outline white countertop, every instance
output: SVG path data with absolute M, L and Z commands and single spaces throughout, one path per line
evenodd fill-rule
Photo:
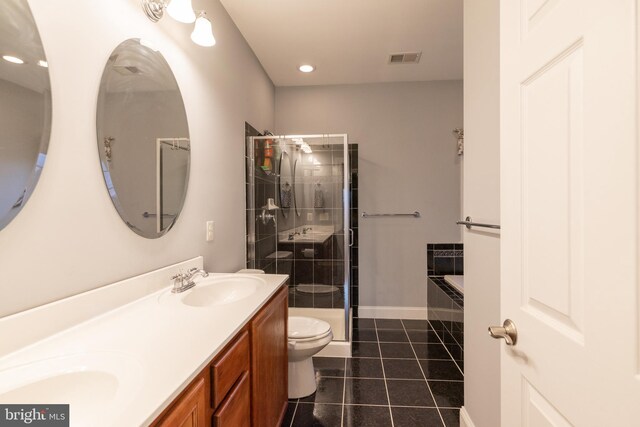
M 278 233 L 278 242 L 284 244 L 288 243 L 292 244 L 297 243 L 322 244 L 335 233 L 335 227 L 330 225 L 326 226 L 311 225 L 309 226 L 299 226 L 293 229 L 282 231 Z M 289 239 L 289 235 L 292 235 L 292 239 Z
M 128 426 L 147 425 L 152 422 L 253 316 L 287 279 L 287 275 L 261 275 L 268 285 L 260 287 L 255 294 L 234 303 L 213 307 L 191 307 L 180 304 L 159 304 L 159 297 L 169 292 L 170 287 L 166 287 L 37 341 L 0 357 L 0 375 L 8 369 L 14 371 L 18 366 L 46 360 L 27 367 L 27 372 L 33 372 L 40 364 L 50 369 L 62 361 L 75 358 L 80 361 L 88 354 L 96 364 L 96 356 L 117 364 L 125 380 L 118 383 L 118 398 L 102 406 L 99 393 L 91 404 L 99 410 L 93 412 L 86 408 L 71 407 L 71 426 Z M 91 393 L 91 381 L 87 382 L 87 392 Z M 25 402 L 30 403 L 68 403 L 61 402 Z

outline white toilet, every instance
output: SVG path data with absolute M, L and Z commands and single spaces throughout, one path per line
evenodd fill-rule
M 289 316 L 288 321 L 288 394 L 290 399 L 300 398 L 308 396 L 312 394 L 316 391 L 316 383 L 312 357 L 329 344 L 333 340 L 333 336 L 330 324 L 324 321 L 318 319 L 307 317 Z
M 303 398 L 312 394 L 316 391 L 316 383 L 312 357 L 329 344 L 334 339 L 330 324 L 322 320 L 308 317 L 294 316 L 289 316 L 288 321 L 288 395 L 289 399 Z M 242 269 L 236 273 L 247 274 L 264 274 L 264 271 L 255 269 Z

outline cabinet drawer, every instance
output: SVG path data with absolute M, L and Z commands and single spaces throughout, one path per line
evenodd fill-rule
M 237 384 L 233 389 L 213 416 L 213 427 L 249 427 L 251 418 L 250 395 L 250 388 L 249 373 L 245 372 Z
M 232 345 L 216 362 L 211 365 L 211 393 L 212 407 L 215 408 L 222 402 L 227 394 L 242 374 L 249 371 L 250 361 L 250 341 L 248 332 L 244 331 L 236 341 Z

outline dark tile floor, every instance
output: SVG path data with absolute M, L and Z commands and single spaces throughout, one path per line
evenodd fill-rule
M 352 358 L 314 358 L 318 388 L 315 394 L 306 398 L 290 400 L 283 427 L 379 427 L 459 427 L 459 409 L 463 403 L 463 380 L 462 363 L 450 354 L 430 322 L 422 320 L 370 319 L 354 319 Z

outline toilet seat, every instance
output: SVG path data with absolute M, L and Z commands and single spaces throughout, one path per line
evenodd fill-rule
M 332 334 L 332 333 L 331 329 L 325 333 L 321 335 L 307 338 L 295 338 L 289 337 L 288 340 L 289 343 L 294 344 L 299 343 L 299 344 L 313 341 L 320 340 Z
M 322 338 L 331 333 L 331 327 L 329 323 L 322 320 L 308 317 L 294 316 L 290 316 L 288 319 L 288 336 L 289 340 L 294 340 L 299 342 L 303 342 Z

